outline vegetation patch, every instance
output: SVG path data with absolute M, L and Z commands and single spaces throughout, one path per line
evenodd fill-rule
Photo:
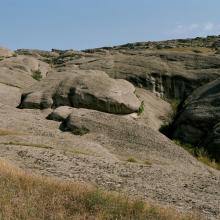
M 182 142 L 178 140 L 174 140 L 175 144 L 176 144 L 182 147 L 186 150 L 196 158 L 200 161 L 209 166 L 215 169 L 220 170 L 220 163 L 216 162 L 209 154 L 205 148 L 201 147 L 192 146 L 191 144 L 182 143 Z
M 193 146 L 191 144 L 183 143 L 182 142 L 178 140 L 174 140 L 174 142 L 178 145 L 182 147 L 190 153 L 197 159 L 207 165 L 215 169 L 220 170 L 220 163 L 216 162 L 210 155 L 205 148 L 201 147 Z M 175 119 L 177 115 L 178 109 L 179 111 L 180 101 L 178 100 L 172 100 L 170 102 L 172 109 L 171 113 L 168 115 L 160 129 L 159 128 L 160 132 L 167 136 L 167 137 L 172 138 L 171 135 L 173 127 L 173 122 Z
M 152 164 L 149 160 L 145 160 L 144 163 L 146 165 L 151 166 Z
M 42 79 L 42 75 L 40 70 L 36 70 L 35 72 L 34 70 L 32 76 L 35 80 L 40 81 Z
M 145 107 L 144 101 L 142 101 L 137 113 L 139 114 L 137 115 L 141 115 L 144 111 L 144 107 Z
M 8 145 L 23 146 L 32 147 L 39 148 L 52 149 L 52 147 L 42 144 L 37 144 L 27 143 L 13 142 L 9 142 L 5 143 L 0 143 L 4 145 Z
M 125 220 L 129 219 L 138 220 L 198 220 L 202 218 L 193 214 L 182 214 L 171 208 L 164 208 L 152 203 L 147 203 L 140 200 L 128 198 L 115 193 L 108 193 L 94 187 L 83 184 L 79 184 L 40 176 L 35 176 L 14 167 L 4 161 L 0 160 L 0 219 L 15 219 L 19 220 L 28 219 L 60 219 L 58 220 L 82 219 L 111 220 L 116 219 Z
M 131 157 L 127 159 L 127 162 L 133 163 L 137 163 L 137 160 L 135 158 Z
M 83 127 L 75 127 L 72 129 L 72 133 L 75 135 L 79 135 L 82 136 L 88 133 L 89 133 L 89 129 L 86 129 L 88 128 L 81 126 Z
M 22 134 L 16 131 L 4 129 L 0 129 L 0 136 L 4 136 L 13 135 L 19 135 Z
M 81 154 L 84 155 L 93 155 L 93 152 L 87 149 L 73 149 L 65 151 L 65 154 L 68 155 L 68 154 L 75 155 Z

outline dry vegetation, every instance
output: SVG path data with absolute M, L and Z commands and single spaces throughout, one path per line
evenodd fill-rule
M 178 145 L 182 147 L 195 157 L 196 159 L 209 166 L 217 170 L 220 170 L 220 163 L 215 161 L 215 159 L 211 158 L 211 157 L 204 148 L 201 148 L 193 146 L 189 144 L 185 144 L 178 140 L 174 140 L 175 144 Z
M 195 53 L 199 53 L 208 55 L 215 54 L 215 50 L 211 48 L 203 47 L 197 47 L 191 46 L 193 47 L 187 46 L 189 47 L 179 47 L 167 49 L 167 48 L 163 50 L 169 51 L 182 52 Z
M 0 160 L 0 219 L 16 219 L 20 220 L 31 219 L 99 219 L 133 219 L 176 220 L 186 220 L 202 219 L 191 214 L 179 214 L 176 210 L 169 208 L 162 208 L 156 205 L 136 200 L 130 200 L 117 194 L 109 193 L 104 192 L 93 187 L 81 184 L 66 182 L 55 179 L 31 175 L 19 169 L 12 166 L 4 161 Z
M 5 129 L 0 129 L 0 136 L 4 136 L 13 135 L 20 135 L 22 134 L 16 131 Z
M 13 142 L 12 141 L 8 142 L 0 143 L 1 144 L 6 145 L 21 146 L 34 147 L 39 148 L 52 149 L 52 147 L 42 144 L 39 144 L 27 143 Z

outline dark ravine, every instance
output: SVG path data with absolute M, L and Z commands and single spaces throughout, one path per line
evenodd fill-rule
M 219 143 L 220 137 L 219 132 L 220 112 L 219 108 L 220 102 L 219 96 L 220 90 L 220 78 L 194 90 L 194 91 L 185 102 L 183 107 L 179 111 L 176 116 L 168 131 L 169 136 L 174 139 L 178 139 L 186 143 L 189 143 L 200 148 L 203 147 L 207 150 L 211 157 L 215 159 L 220 163 L 220 147 Z

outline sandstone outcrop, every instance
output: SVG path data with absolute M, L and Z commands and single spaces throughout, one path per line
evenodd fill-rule
M 50 73 L 47 77 L 24 92 L 21 105 L 22 108 L 39 108 L 41 109 L 55 107 L 66 105 L 67 106 L 86 108 L 112 113 L 121 114 L 126 114 L 138 111 L 140 104 L 140 102 L 134 93 L 135 91 L 135 87 L 127 81 L 119 79 L 118 80 L 112 79 L 106 74 L 100 71 L 87 71 L 77 70 L 70 72 L 62 72 Z

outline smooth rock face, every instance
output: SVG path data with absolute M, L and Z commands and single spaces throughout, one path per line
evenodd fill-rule
M 21 92 L 19 88 L 14 87 L 10 86 L 0 83 L 0 103 L 2 104 L 11 106 L 16 107 L 19 105 L 21 97 Z
M 25 88 L 32 85 L 35 81 L 28 73 L 22 70 L 15 69 L 6 67 L 0 67 L 0 83 L 2 83 L 7 85 L 16 87 L 21 88 Z
M 106 73 L 99 71 L 88 71 L 76 70 L 71 72 L 51 73 L 43 80 L 24 92 L 21 107 L 24 108 L 41 108 L 41 109 L 66 105 L 67 106 L 86 108 L 93 109 L 105 112 L 120 114 L 125 114 L 137 111 L 140 105 L 140 102 L 134 93 L 135 91 L 135 87 L 127 81 L 119 79 L 120 80 L 111 79 Z
M 209 153 L 219 161 L 220 161 L 220 147 L 219 143 L 220 137 L 219 129 L 220 115 L 220 79 L 218 79 L 204 86 L 199 88 L 186 100 L 186 104 L 183 109 L 179 116 L 174 123 L 173 133 L 173 137 L 180 139 L 185 142 L 191 143 L 192 145 L 197 146 L 206 147 Z

